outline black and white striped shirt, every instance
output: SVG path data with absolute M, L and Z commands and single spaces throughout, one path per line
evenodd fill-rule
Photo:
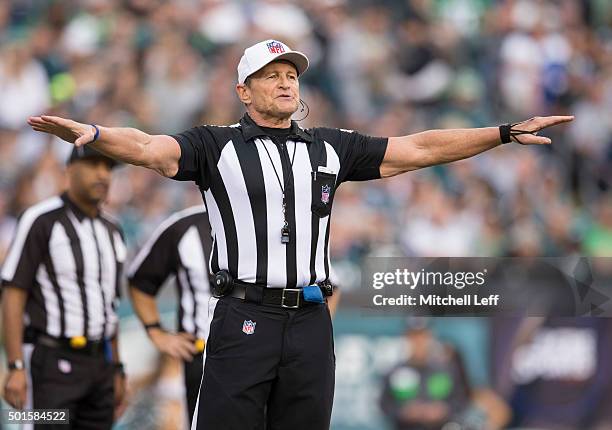
M 14 238 L 1 270 L 2 284 L 24 289 L 29 292 L 26 304 L 26 326 L 51 336 L 58 337 L 84 336 L 93 340 L 112 337 L 116 333 L 118 319 L 115 311 L 117 304 L 126 250 L 121 231 L 117 224 L 101 214 L 93 219 L 85 214 L 64 194 L 43 201 L 27 209 L 20 218 Z
M 179 170 L 174 179 L 195 181 L 200 187 L 208 212 L 214 239 L 210 267 L 212 274 L 224 268 L 236 278 L 245 282 L 263 284 L 277 288 L 303 286 L 327 279 L 329 275 L 329 255 L 328 251 L 330 215 L 335 190 L 341 182 L 380 178 L 379 168 L 387 146 L 387 139 L 370 137 L 346 130 L 322 128 L 300 129 L 294 121 L 286 141 L 275 142 L 268 132 L 259 127 L 247 114 L 239 123 L 228 127 L 214 126 L 199 126 L 174 136 L 181 148 Z M 281 229 L 283 225 L 283 213 L 281 183 L 286 187 L 286 216 L 290 230 L 290 240 L 288 244 L 281 243 Z
M 128 269 L 128 280 L 132 286 L 145 293 L 154 296 L 170 277 L 174 275 L 179 297 L 179 312 L 178 317 L 179 331 L 188 332 L 202 339 L 207 338 L 207 311 L 201 311 L 207 309 L 210 292 L 208 261 L 212 244 L 209 222 L 205 207 L 201 205 L 192 207 L 176 213 L 160 224 L 138 253 Z

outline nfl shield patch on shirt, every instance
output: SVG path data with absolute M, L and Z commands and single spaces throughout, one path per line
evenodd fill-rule
M 244 334 L 250 335 L 254 334 L 256 324 L 257 323 L 250 320 L 245 320 L 243 324 L 243 326 L 242 330 Z
M 328 204 L 331 191 L 331 187 L 328 185 L 324 185 L 322 186 L 321 195 L 321 202 L 325 204 Z

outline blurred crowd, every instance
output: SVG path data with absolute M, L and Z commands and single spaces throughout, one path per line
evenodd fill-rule
M 336 197 L 331 236 L 331 256 L 346 278 L 369 255 L 430 256 L 556 256 L 567 255 L 612 256 L 612 17 L 612 2 L 603 0 L 319 0 L 299 1 L 255 0 L 13 0 L 0 2 L 0 262 L 5 256 L 19 213 L 30 205 L 55 194 L 64 186 L 63 168 L 71 145 L 28 129 L 26 117 L 46 113 L 109 126 L 133 126 L 150 133 L 175 133 L 199 124 L 233 124 L 244 112 L 234 93 L 237 61 L 246 45 L 272 36 L 309 55 L 311 69 L 300 79 L 302 96 L 309 108 L 295 114 L 302 127 L 328 126 L 352 129 L 371 135 L 398 136 L 435 128 L 480 127 L 520 121 L 535 115 L 576 115 L 575 122 L 552 131 L 553 146 L 526 148 L 512 143 L 472 159 L 371 183 L 343 183 Z M 120 220 L 132 252 L 168 213 L 201 202 L 196 185 L 173 182 L 138 167 L 119 168 L 106 207 Z
M 612 202 L 609 191 L 612 160 L 612 57 L 612 3 L 598 0 L 406 0 L 402 1 L 336 0 L 297 1 L 133 0 L 12 1 L 0 3 L 0 257 L 5 252 L 17 214 L 29 205 L 55 193 L 62 185 L 62 169 L 69 145 L 30 131 L 24 120 L 30 115 L 48 113 L 111 126 L 134 126 L 151 133 L 175 133 L 197 124 L 232 124 L 243 114 L 234 92 L 236 62 L 245 46 L 256 40 L 273 36 L 310 55 L 311 68 L 301 81 L 303 99 L 311 109 L 298 113 L 302 126 L 330 125 L 382 136 L 402 135 L 432 128 L 484 126 L 523 120 L 538 114 L 575 114 L 576 121 L 555 131 L 551 148 L 507 146 L 470 160 L 374 183 L 342 185 L 338 194 L 332 234 L 332 258 L 354 264 L 370 253 L 425 256 L 592 255 L 612 255 Z M 137 244 L 166 213 L 197 200 L 197 190 L 159 178 L 143 169 L 127 168 L 119 173 L 108 206 L 125 225 L 130 245 Z

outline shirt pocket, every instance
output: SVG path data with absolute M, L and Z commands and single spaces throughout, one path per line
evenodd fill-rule
M 335 190 L 336 176 L 338 175 L 325 172 L 312 172 L 312 200 L 311 211 L 321 218 L 328 216 L 330 214 Z

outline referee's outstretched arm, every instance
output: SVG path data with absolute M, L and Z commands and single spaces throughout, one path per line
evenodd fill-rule
M 422 168 L 468 158 L 493 148 L 501 144 L 511 141 L 526 145 L 537 144 L 550 144 L 552 139 L 537 134 L 542 129 L 573 120 L 574 116 L 550 116 L 548 117 L 535 117 L 520 123 L 506 125 L 498 127 L 463 129 L 430 130 L 407 136 L 389 138 L 384 158 L 380 168 L 381 177 L 387 177 Z
M 400 137 L 390 137 L 384 158 L 380 168 L 381 177 L 387 177 L 422 168 L 468 158 L 493 148 L 503 143 L 514 141 L 521 144 L 551 144 L 551 139 L 538 135 L 539 130 L 573 120 L 573 116 L 533 117 L 523 122 L 496 127 L 465 129 L 431 130 Z M 28 123 L 34 130 L 53 134 L 78 146 L 91 144 L 93 148 L 106 155 L 122 162 L 152 169 L 167 177 L 173 177 L 178 173 L 181 151 L 178 142 L 172 137 L 165 135 L 150 135 L 135 128 L 112 128 L 79 123 L 73 120 L 52 116 L 29 117 Z
M 50 133 L 78 146 L 89 144 L 98 151 L 116 160 L 126 163 L 152 169 L 164 176 L 169 177 L 175 176 L 179 168 L 179 161 L 181 153 L 179 145 L 175 139 L 166 135 L 151 135 L 134 128 L 105 127 L 81 123 L 68 119 L 52 116 L 28 117 L 28 124 L 36 131 Z

